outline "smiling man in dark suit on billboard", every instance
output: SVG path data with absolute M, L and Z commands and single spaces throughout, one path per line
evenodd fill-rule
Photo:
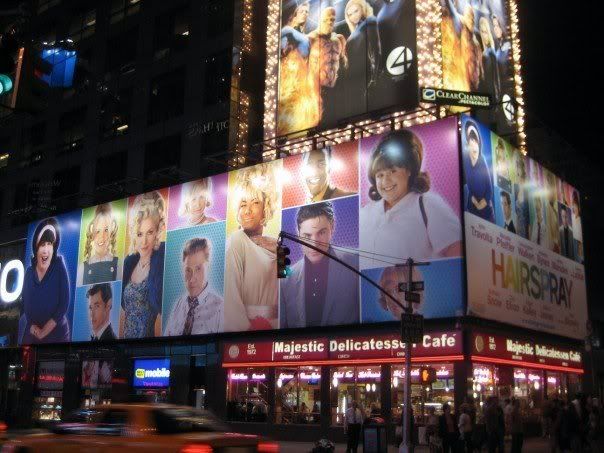
M 114 340 L 116 337 L 111 325 L 110 315 L 113 303 L 112 298 L 113 298 L 111 285 L 108 283 L 102 283 L 91 286 L 88 290 L 86 294 L 89 304 L 89 314 L 92 330 L 91 341 L 101 341 Z
M 292 266 L 292 275 L 281 281 L 281 328 L 290 327 L 322 326 L 359 323 L 358 277 L 348 269 L 315 250 L 302 246 L 303 257 Z M 322 202 L 300 207 L 297 213 L 296 222 L 299 236 L 313 245 L 339 258 L 353 267 L 358 267 L 358 258 L 353 255 L 336 253 L 330 245 L 336 225 L 332 202 Z

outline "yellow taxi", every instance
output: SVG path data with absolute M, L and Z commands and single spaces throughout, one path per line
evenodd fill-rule
M 255 435 L 233 433 L 209 412 L 181 406 L 162 404 L 141 403 L 139 404 L 113 404 L 80 411 L 63 423 L 57 424 L 48 432 L 33 434 L 12 439 L 2 446 L 1 453 L 58 453 L 83 452 L 92 453 L 110 452 L 213 453 L 278 453 L 279 445 Z

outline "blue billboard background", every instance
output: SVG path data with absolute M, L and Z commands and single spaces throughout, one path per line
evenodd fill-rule
M 169 387 L 170 379 L 170 358 L 162 358 L 160 359 L 135 359 L 134 364 L 134 369 L 133 386 L 140 388 L 162 388 Z

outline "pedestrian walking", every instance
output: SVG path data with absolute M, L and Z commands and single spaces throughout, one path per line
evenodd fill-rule
M 357 453 L 360 437 L 362 424 L 364 420 L 364 415 L 357 402 L 353 401 L 351 406 L 347 410 L 345 414 L 345 429 L 347 436 L 347 444 L 346 453 Z
M 450 404 L 446 403 L 442 405 L 443 413 L 439 419 L 439 434 L 442 440 L 443 453 L 457 453 L 458 434 L 454 416 L 451 412 Z
M 504 453 L 504 445 L 505 425 L 503 409 L 499 406 L 498 397 L 492 396 L 487 399 L 487 402 L 485 412 L 485 422 L 487 434 L 488 453 Z
M 518 399 L 512 399 L 512 406 L 510 416 L 510 430 L 512 438 L 512 444 L 511 453 L 521 453 L 522 451 L 524 436 L 524 429 L 523 418 L 520 409 L 520 404 Z
M 474 451 L 473 440 L 473 425 L 470 413 L 470 407 L 466 404 L 461 405 L 461 414 L 459 420 L 460 442 L 461 450 L 467 453 L 471 453 Z

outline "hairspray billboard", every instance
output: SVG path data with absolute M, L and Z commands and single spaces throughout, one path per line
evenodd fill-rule
M 492 319 L 533 329 L 580 339 L 586 337 L 587 309 L 580 196 L 577 190 L 533 160 L 523 155 L 504 140 L 470 117 L 462 116 L 461 135 L 464 176 L 463 194 L 468 278 L 468 313 L 476 316 Z
M 323 129 L 336 126 L 338 121 L 391 107 L 414 108 L 418 101 L 418 74 L 416 40 L 416 21 L 415 0 L 349 0 L 345 1 L 323 0 L 281 0 L 277 120 L 277 136 L 317 127 Z
M 459 146 L 457 118 L 453 117 L 421 126 L 414 126 L 252 166 L 33 222 L 29 227 L 26 250 L 22 310 L 18 324 L 18 343 L 25 344 L 188 336 L 224 332 L 316 326 L 347 325 L 400 320 L 401 310 L 392 300 L 340 264 L 307 247 L 285 241 L 291 249 L 292 275 L 278 280 L 276 272 L 276 249 L 279 232 L 285 231 L 336 256 L 380 284 L 398 301 L 405 303 L 397 284 L 408 279 L 408 271 L 399 265 L 409 257 L 430 262 L 430 266 L 414 269 L 412 279 L 425 281 L 425 289 L 413 310 L 429 318 L 463 315 L 464 280 L 463 275 Z

